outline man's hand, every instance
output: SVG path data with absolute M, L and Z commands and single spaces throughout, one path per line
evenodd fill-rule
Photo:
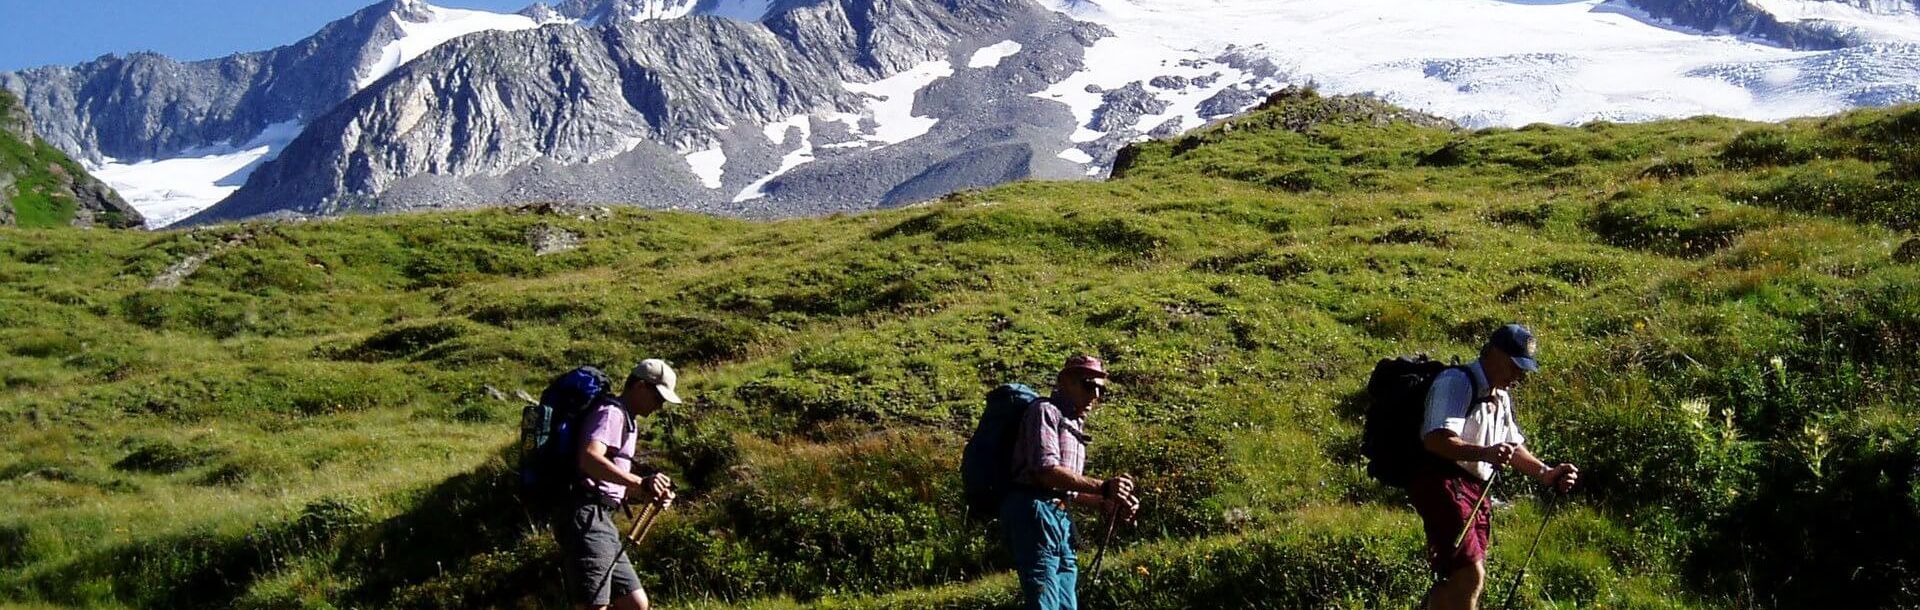
M 1497 467 L 1504 466 L 1511 462 L 1515 453 L 1515 444 L 1501 443 L 1481 448 L 1478 457 L 1479 461 L 1489 463 Z
M 1129 475 L 1122 475 L 1108 479 L 1101 484 L 1101 495 L 1108 497 L 1121 496 L 1130 496 L 1134 490 L 1134 482 Z
M 1102 510 L 1121 522 L 1129 523 L 1133 522 L 1139 510 L 1140 504 L 1138 497 L 1129 493 L 1110 496 L 1103 499 Z
M 1552 487 L 1561 493 L 1567 493 L 1574 487 L 1578 478 L 1578 470 L 1573 464 L 1561 464 L 1541 473 L 1539 479 L 1542 484 Z
M 629 487 L 629 491 L 645 499 L 650 503 L 659 505 L 663 508 L 670 506 L 676 496 L 671 478 L 663 473 L 658 473 L 642 478 L 639 485 Z

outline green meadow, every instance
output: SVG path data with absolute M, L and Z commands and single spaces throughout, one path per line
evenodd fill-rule
M 1307 93 L 1278 96 L 1260 109 L 1184 137 L 1135 145 L 1109 182 L 1015 183 L 902 210 L 760 223 L 631 209 L 497 210 L 233 225 L 154 233 L 56 228 L 0 230 L 0 600 L 25 607 L 528 608 L 559 606 L 557 549 L 514 495 L 512 452 L 521 404 L 511 396 L 580 363 L 623 372 L 645 356 L 671 360 L 688 401 L 642 423 L 650 461 L 676 476 L 682 500 L 634 556 L 656 605 L 665 608 L 1009 608 L 1017 593 L 998 543 L 962 513 L 957 458 L 991 385 L 1015 380 L 1042 386 L 1069 352 L 1107 357 L 1117 390 L 1092 421 L 1091 472 L 1135 474 L 1146 496 L 1142 523 L 1122 531 L 1098 584 L 1082 578 L 1088 608 L 1411 608 L 1427 585 L 1418 522 L 1401 493 L 1368 480 L 1359 453 L 1363 382 L 1376 359 L 1415 352 L 1468 359 L 1493 327 L 1516 320 L 1537 330 L 1545 368 L 1516 394 L 1535 454 L 1580 465 L 1583 485 L 1562 504 L 1519 591 L 1519 606 L 1543 608 L 1899 608 L 1920 604 L 1920 240 L 1920 108 L 1906 106 L 1770 125 L 1717 118 L 1463 131 L 1420 126 L 1399 108 Z M 1489 606 L 1503 599 L 1549 500 L 1539 489 L 1506 483 L 1495 522 Z M 529 232 L 575 232 L 579 249 L 536 257 Z M 172 287 L 154 280 L 187 259 L 205 262 Z M 1082 518 L 1083 562 L 1099 527 Z

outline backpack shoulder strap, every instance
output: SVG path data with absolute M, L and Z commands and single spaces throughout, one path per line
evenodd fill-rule
M 607 398 L 601 400 L 601 404 L 614 407 L 621 414 L 622 430 L 620 438 L 623 443 L 633 434 L 637 425 L 635 416 L 622 401 Z M 637 453 L 634 447 L 623 447 L 619 449 L 631 455 Z
M 1055 434 L 1071 434 L 1083 445 L 1090 443 L 1093 437 L 1084 431 L 1071 428 L 1067 425 L 1068 421 L 1064 410 L 1050 400 L 1051 397 L 1041 397 L 1034 400 L 1029 406 L 1044 401 L 1053 406 L 1059 416 L 1055 424 Z
M 584 430 L 588 418 L 604 407 L 614 407 L 621 415 L 622 431 L 619 438 L 623 443 L 632 434 L 637 427 L 634 414 L 620 401 L 606 397 L 599 397 L 589 403 L 588 407 L 580 410 L 575 416 L 577 421 L 576 426 Z M 617 453 L 637 454 L 632 447 L 609 447 Z M 585 443 L 584 435 L 579 442 Z
M 1480 383 L 1478 377 L 1473 374 L 1469 367 L 1463 365 L 1459 366 L 1449 367 L 1450 370 L 1459 370 L 1466 378 L 1471 391 L 1469 405 L 1476 405 L 1494 402 L 1490 389 Z

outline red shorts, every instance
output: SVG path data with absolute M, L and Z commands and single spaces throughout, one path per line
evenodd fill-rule
M 1436 573 L 1444 577 L 1463 567 L 1471 566 L 1484 560 L 1490 540 L 1490 506 L 1481 506 L 1471 528 L 1467 528 L 1467 519 L 1485 492 L 1486 483 L 1455 468 L 1455 472 L 1425 472 L 1416 476 L 1409 486 L 1411 500 L 1424 525 L 1429 561 Z M 1462 530 L 1468 531 L 1461 541 Z

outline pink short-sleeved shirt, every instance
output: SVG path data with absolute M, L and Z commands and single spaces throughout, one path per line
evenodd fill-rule
M 631 472 L 637 441 L 637 429 L 629 424 L 625 411 L 619 403 L 610 400 L 601 404 L 584 418 L 586 439 L 602 442 L 608 449 L 608 456 L 616 468 Z M 627 489 L 624 485 L 586 477 L 585 483 L 613 502 L 618 503 L 623 502 Z

